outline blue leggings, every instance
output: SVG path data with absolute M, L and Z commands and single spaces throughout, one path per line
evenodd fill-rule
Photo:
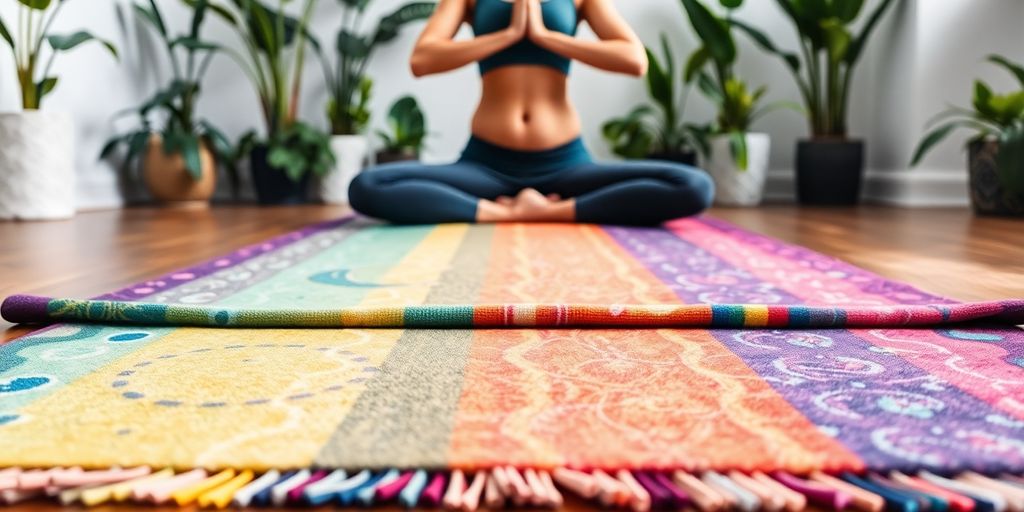
M 479 200 L 515 195 L 524 188 L 534 188 L 546 195 L 553 194 L 576 199 L 576 221 L 585 223 L 648 226 L 699 213 L 710 205 L 714 187 L 710 178 L 703 171 L 681 164 L 659 161 L 637 161 L 601 164 L 593 162 L 578 139 L 558 148 L 535 152 L 514 151 L 473 138 L 458 162 L 441 165 L 428 165 L 417 162 L 402 162 L 384 165 L 362 172 L 352 183 L 349 194 L 352 207 L 363 214 L 402 224 L 425 224 L 474 221 Z

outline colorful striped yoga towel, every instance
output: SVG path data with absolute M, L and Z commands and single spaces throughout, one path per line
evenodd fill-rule
M 90 320 L 54 325 L 0 347 L 0 467 L 162 467 L 275 471 L 309 469 L 473 469 L 512 466 L 537 470 L 574 469 L 807 473 L 853 471 L 1024 472 L 1024 332 L 1012 326 L 1024 313 L 1021 301 L 965 305 L 887 280 L 833 259 L 707 218 L 682 220 L 657 229 L 564 225 L 433 226 L 393 227 L 353 219 L 319 225 L 97 298 L 100 302 L 19 298 L 8 301 L 3 314 L 23 321 Z M 297 325 L 328 326 L 316 329 L 286 328 Z

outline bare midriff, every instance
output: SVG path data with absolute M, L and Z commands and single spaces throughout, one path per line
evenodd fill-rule
M 538 151 L 558 147 L 579 137 L 581 129 L 578 115 L 568 96 L 567 76 L 554 68 L 536 65 L 513 65 L 493 69 L 482 76 L 482 96 L 472 122 L 472 131 L 475 136 L 493 144 L 522 151 Z

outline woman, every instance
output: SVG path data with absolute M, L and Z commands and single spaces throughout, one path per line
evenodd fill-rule
M 667 220 L 697 214 L 710 204 L 714 185 L 705 173 L 684 165 L 655 161 L 599 164 L 592 161 L 580 139 L 580 121 L 567 95 L 567 76 L 572 59 L 608 71 L 640 76 L 646 73 L 647 61 L 643 45 L 614 8 L 611 0 L 441 0 L 410 57 L 412 72 L 417 76 L 441 73 L 478 61 L 483 83 L 482 97 L 472 123 L 472 137 L 458 161 L 444 166 L 397 162 L 360 174 L 349 189 L 352 207 L 361 213 L 399 223 L 485 222 L 576 222 L 653 226 Z M 601 40 L 588 42 L 574 38 L 579 20 L 585 20 Z M 471 24 L 477 37 L 458 41 L 453 38 L 463 22 Z

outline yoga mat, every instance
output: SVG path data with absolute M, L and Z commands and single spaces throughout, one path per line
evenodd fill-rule
M 332 470 L 517 468 L 774 472 L 928 470 L 943 474 L 972 470 L 992 475 L 1024 472 L 1024 332 L 1010 325 L 1021 321 L 1020 301 L 964 304 L 884 279 L 831 258 L 703 217 L 647 229 L 574 225 L 386 226 L 359 219 L 319 225 L 88 301 L 17 297 L 5 303 L 4 316 L 37 322 L 72 319 L 89 322 L 56 324 L 0 347 L 0 467 L 138 467 L 220 470 Z

